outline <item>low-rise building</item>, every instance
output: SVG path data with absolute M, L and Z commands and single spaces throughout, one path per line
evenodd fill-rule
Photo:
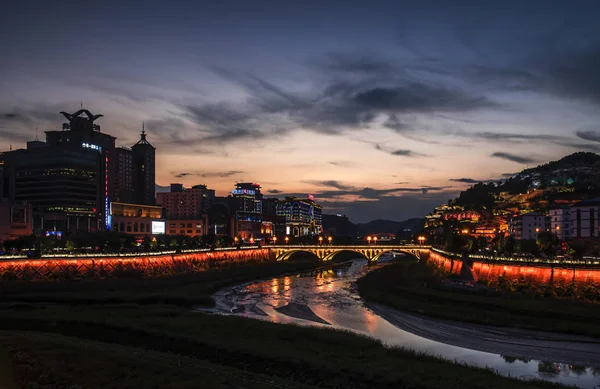
M 110 224 L 113 231 L 131 234 L 141 238 L 142 237 L 166 233 L 165 222 L 163 215 L 163 208 L 158 206 L 143 205 L 112 202 L 110 208 Z
M 550 225 L 547 216 L 540 213 L 533 212 L 531 213 L 515 216 L 509 220 L 509 234 L 518 240 L 525 240 L 536 239 L 539 233 L 550 229 Z
M 571 236 L 570 213 L 571 211 L 569 207 L 561 207 L 550 210 L 549 214 L 550 222 L 550 231 L 556 234 L 556 235 L 560 241 L 568 240 Z
M 166 222 L 166 235 L 185 235 L 190 237 L 194 237 L 206 235 L 209 233 L 208 228 L 208 216 L 205 214 L 202 218 L 190 219 L 168 219 Z

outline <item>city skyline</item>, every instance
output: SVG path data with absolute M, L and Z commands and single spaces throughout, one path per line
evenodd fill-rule
M 39 3 L 32 15 L 27 5 L 14 5 L 0 17 L 0 43 L 7 55 L 0 65 L 0 149 L 19 148 L 46 130 L 60 130 L 62 110 L 75 111 L 79 105 L 106 116 L 99 120 L 103 132 L 116 136 L 119 145 L 137 142 L 143 121 L 151 143 L 156 147 L 156 182 L 163 187 L 178 181 L 187 187 L 205 183 L 222 195 L 230 192 L 235 182 L 259 182 L 268 197 L 314 194 L 327 213 L 344 213 L 357 223 L 379 218 L 398 220 L 422 216 L 477 180 L 497 179 L 577 151 L 599 151 L 598 108 L 600 100 L 598 28 L 593 20 L 599 9 L 593 2 L 581 2 L 577 9 L 569 9 L 567 2 L 559 4 L 504 2 L 495 9 L 478 10 L 475 2 L 429 2 L 422 6 L 391 2 L 336 2 L 287 6 L 268 1 L 246 3 L 227 1 L 202 7 L 184 2 L 138 7 L 108 2 L 87 7 L 71 19 L 67 10 L 77 6 L 73 1 L 57 6 Z

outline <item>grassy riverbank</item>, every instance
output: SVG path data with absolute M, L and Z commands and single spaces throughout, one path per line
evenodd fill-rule
M 10 350 L 15 374 L 21 387 L 152 388 L 262 388 L 275 387 L 306 388 L 314 387 L 341 388 L 401 388 L 405 387 L 434 388 L 550 388 L 559 386 L 543 382 L 522 382 L 498 376 L 487 370 L 470 368 L 404 350 L 384 348 L 378 341 L 336 330 L 284 325 L 242 318 L 191 312 L 188 306 L 196 298 L 193 293 L 208 295 L 212 291 L 227 284 L 315 267 L 315 262 L 305 261 L 287 263 L 256 264 L 185 276 L 172 277 L 161 279 L 96 281 L 66 284 L 31 284 L 36 293 L 29 293 L 25 285 L 1 285 L 4 299 L 0 306 L 0 343 Z M 128 294 L 157 297 L 151 299 L 132 298 Z
M 423 263 L 406 261 L 393 264 L 381 270 L 375 270 L 357 281 L 360 295 L 367 300 L 394 308 L 441 318 L 490 325 L 513 327 L 600 337 L 600 329 L 595 323 L 600 322 L 600 305 L 596 303 L 550 298 L 537 297 L 525 294 L 504 292 L 500 293 L 474 293 L 457 290 L 449 290 L 441 287 L 441 278 Z

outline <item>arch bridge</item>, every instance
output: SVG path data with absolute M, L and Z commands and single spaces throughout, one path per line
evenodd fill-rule
M 308 252 L 317 256 L 320 260 L 325 261 L 331 260 L 339 253 L 343 251 L 352 251 L 362 255 L 370 261 L 377 261 L 381 255 L 391 252 L 400 252 L 412 255 L 419 259 L 430 250 L 430 246 L 418 245 L 278 245 L 269 247 L 272 256 L 278 261 L 287 260 L 294 254 L 298 252 Z

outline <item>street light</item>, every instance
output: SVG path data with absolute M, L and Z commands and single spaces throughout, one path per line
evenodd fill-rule
M 330 246 L 332 242 L 332 237 L 330 237 L 332 236 L 328 237 L 328 242 Z
M 287 236 L 286 235 L 285 240 L 286 245 L 287 245 L 289 241 L 289 237 Z
M 368 244 L 370 245 L 372 237 L 371 239 L 370 235 L 369 237 L 367 237 Z
M 374 244 L 376 245 L 378 237 L 377 239 L 377 236 L 376 236 L 374 237 L 373 238 Z
M 237 246 L 238 243 L 238 239 L 239 241 L 238 237 L 234 237 L 234 241 Z
M 277 241 L 277 237 L 274 236 L 273 239 L 273 244 L 275 245 Z
M 319 240 L 319 244 L 322 245 L 323 237 L 321 236 L 317 239 Z
M 422 244 L 423 246 L 424 240 L 425 242 L 425 238 L 424 236 L 420 236 L 419 235 L 418 240 L 421 246 Z
M 251 237 L 250 240 L 250 244 L 254 244 L 254 242 L 255 242 L 253 237 Z

